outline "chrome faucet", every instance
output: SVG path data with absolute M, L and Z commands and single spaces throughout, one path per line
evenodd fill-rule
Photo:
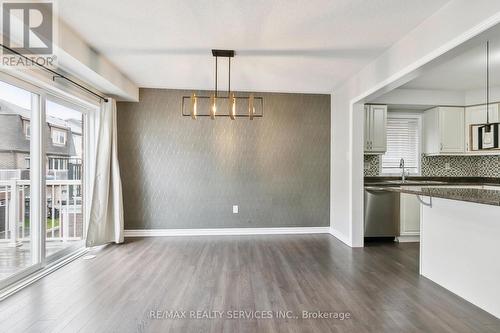
M 403 169 L 402 170 L 402 182 L 405 182 L 406 181 L 405 164 L 404 158 L 401 158 L 399 168 Z

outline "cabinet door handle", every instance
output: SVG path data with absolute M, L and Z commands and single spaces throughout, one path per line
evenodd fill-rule
M 440 147 L 441 152 L 443 149 L 443 144 L 441 142 Z

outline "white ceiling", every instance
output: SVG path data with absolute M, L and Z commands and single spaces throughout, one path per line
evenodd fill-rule
M 140 87 L 182 88 L 189 89 L 213 89 L 213 63 L 211 48 L 234 49 L 237 54 L 232 63 L 232 87 L 237 90 L 257 91 L 304 92 L 329 93 L 336 86 L 363 67 L 447 2 L 448 0 L 258 0 L 251 1 L 233 0 L 150 0 L 146 1 L 103 0 L 61 0 L 56 3 L 61 17 L 97 50 L 106 56 Z M 220 86 L 225 84 L 226 71 L 222 68 Z
M 445 90 L 464 91 L 468 91 L 481 89 L 485 89 L 486 85 L 486 45 L 484 41 L 487 37 L 481 37 L 479 41 L 474 43 L 474 46 L 465 51 L 425 72 L 415 79 L 404 85 L 400 88 L 415 89 Z M 497 35 L 495 39 L 490 39 L 490 86 L 500 86 L 500 40 L 499 36 L 500 32 L 500 28 L 495 28 L 489 35 Z

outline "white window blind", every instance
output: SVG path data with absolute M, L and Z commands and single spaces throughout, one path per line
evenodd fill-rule
M 387 151 L 382 157 L 382 174 L 397 174 L 401 173 L 400 164 L 400 160 L 404 158 L 406 171 L 415 174 L 419 174 L 420 160 L 420 135 L 419 120 L 418 116 L 414 117 L 401 117 L 391 116 L 389 113 L 387 123 Z

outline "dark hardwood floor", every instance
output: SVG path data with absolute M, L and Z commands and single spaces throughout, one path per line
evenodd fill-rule
M 94 260 L 78 259 L 0 303 L 0 332 L 316 332 L 500 332 L 499 320 L 430 281 L 418 275 L 418 244 L 369 244 L 365 249 L 351 249 L 329 235 L 280 235 L 276 236 L 221 236 L 129 239 L 126 244 L 109 246 L 99 252 Z M 231 310 L 262 311 L 293 311 L 292 315 L 299 318 L 243 319 L 228 319 Z M 301 319 L 302 311 L 320 311 L 350 314 L 351 319 Z M 164 311 L 187 311 L 187 319 L 154 319 L 150 312 L 155 310 Z M 190 311 L 225 311 L 222 319 L 189 319 Z

